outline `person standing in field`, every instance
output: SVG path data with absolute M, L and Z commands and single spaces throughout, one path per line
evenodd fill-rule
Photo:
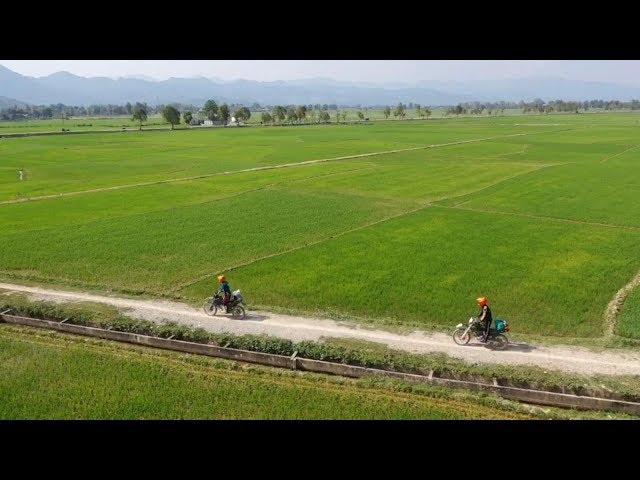
M 484 323 L 484 327 L 485 331 L 481 342 L 486 342 L 488 338 L 489 333 L 492 321 L 492 314 L 490 309 L 488 305 L 488 301 L 486 297 L 481 297 L 476 299 L 479 307 L 480 307 L 479 320 Z
M 19 180 L 22 181 L 24 180 L 24 172 L 22 168 L 18 170 L 18 172 Z

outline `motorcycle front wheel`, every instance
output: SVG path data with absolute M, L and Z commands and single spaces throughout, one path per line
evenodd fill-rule
M 469 343 L 470 339 L 470 334 L 468 331 L 465 335 L 465 329 L 466 328 L 462 327 L 461 328 L 457 328 L 453 333 L 453 339 L 456 344 L 461 345 L 465 345 Z
M 206 299 L 203 305 L 203 309 L 204 313 L 210 316 L 215 316 L 217 312 L 217 307 L 213 302 L 212 298 L 207 298 L 209 299 Z
M 230 315 L 234 318 L 244 319 L 246 314 L 244 308 L 240 305 L 236 305 L 232 310 Z

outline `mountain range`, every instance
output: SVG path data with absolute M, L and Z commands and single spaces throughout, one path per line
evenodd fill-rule
M 130 75 L 120 78 L 98 77 L 82 77 L 64 71 L 41 77 L 25 76 L 0 65 L 0 98 L 0 106 L 9 102 L 36 104 L 62 103 L 69 105 L 114 104 L 145 102 L 152 105 L 176 102 L 187 104 L 201 105 L 210 97 L 218 102 L 271 105 L 278 104 L 336 104 L 346 106 L 362 105 L 371 106 L 413 102 L 433 106 L 451 105 L 469 101 L 529 101 L 535 98 L 573 100 L 601 99 L 626 101 L 640 97 L 640 88 L 612 83 L 569 80 L 560 78 L 534 77 L 488 81 L 418 81 L 410 83 L 377 84 L 370 82 L 346 82 L 325 78 L 264 82 L 249 80 L 224 80 L 217 78 L 170 78 L 166 80 L 157 80 L 141 75 Z

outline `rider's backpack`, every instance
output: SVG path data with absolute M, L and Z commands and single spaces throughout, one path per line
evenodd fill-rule
M 496 331 L 499 333 L 503 333 L 506 329 L 508 324 L 506 320 L 500 319 L 496 319 L 495 326 L 496 324 Z

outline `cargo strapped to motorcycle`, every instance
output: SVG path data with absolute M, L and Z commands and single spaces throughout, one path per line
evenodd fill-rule
M 506 320 L 500 319 L 496 319 L 495 326 L 496 330 L 498 333 L 502 333 L 506 331 L 508 326 L 508 322 Z

